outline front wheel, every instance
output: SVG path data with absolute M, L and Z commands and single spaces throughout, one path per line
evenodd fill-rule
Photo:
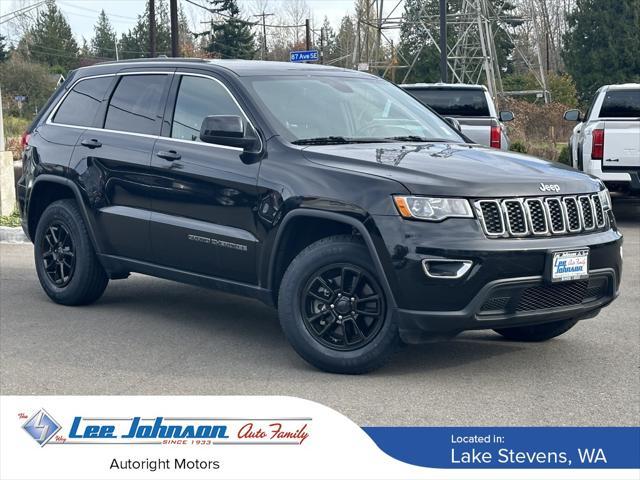
M 278 307 L 281 326 L 287 338 L 299 355 L 317 368 L 334 373 L 357 374 L 368 372 L 382 365 L 399 344 L 398 328 L 393 319 L 385 292 L 371 267 L 372 263 L 368 250 L 357 237 L 344 235 L 325 238 L 314 243 L 301 252 L 292 262 L 285 273 L 280 287 Z
M 510 340 L 533 342 L 545 341 L 563 334 L 572 328 L 579 320 L 574 319 L 565 320 L 529 326 L 494 329 L 497 333 Z

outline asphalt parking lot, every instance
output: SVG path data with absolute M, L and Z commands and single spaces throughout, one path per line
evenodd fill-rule
M 344 376 L 322 373 L 304 363 L 287 344 L 280 330 L 275 311 L 255 301 L 139 275 L 111 283 L 101 301 L 89 307 L 68 308 L 51 303 L 39 286 L 33 264 L 31 245 L 0 245 L 0 390 L 2 394 L 259 394 L 292 395 L 320 402 L 343 413 L 361 425 L 638 425 L 640 413 L 640 201 L 618 201 L 614 208 L 625 239 L 625 266 L 621 297 L 597 317 L 580 323 L 566 335 L 544 344 L 523 344 L 507 341 L 492 332 L 467 333 L 450 342 L 405 347 L 386 367 L 365 376 Z

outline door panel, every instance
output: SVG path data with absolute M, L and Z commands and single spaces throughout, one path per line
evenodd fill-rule
M 255 262 L 258 244 L 255 234 L 255 224 L 256 184 L 258 165 L 247 165 L 242 162 L 239 151 L 212 147 L 208 145 L 174 141 L 167 139 L 159 139 L 155 146 L 152 161 L 152 170 L 154 174 L 154 192 L 151 221 L 151 241 L 155 261 L 160 264 L 203 274 L 250 283 L 256 283 Z M 180 159 L 171 162 L 157 156 L 158 151 L 174 150 L 181 155 Z
M 117 85 L 104 109 L 106 116 L 104 123 L 100 122 L 99 127 L 88 128 L 80 137 L 72 158 L 71 167 L 77 177 L 76 181 L 82 187 L 92 214 L 98 238 L 102 240 L 103 253 L 143 260 L 151 260 L 151 251 L 149 241 L 149 223 L 151 212 L 152 183 L 149 170 L 153 148 L 160 131 L 162 116 L 171 76 L 167 74 L 156 74 L 149 72 L 138 72 L 119 76 Z
M 259 243 L 255 235 L 256 225 L 257 182 L 259 163 L 248 164 L 242 161 L 240 149 L 203 143 L 199 139 L 200 124 L 206 115 L 240 115 L 247 119 L 227 89 L 218 81 L 206 76 L 176 72 L 171 97 L 178 100 L 170 103 L 164 121 L 170 125 L 166 137 L 158 138 L 151 161 L 154 185 L 150 231 L 153 254 L 156 263 L 188 271 L 251 284 L 257 283 L 256 262 Z M 165 154 L 173 152 L 174 160 Z

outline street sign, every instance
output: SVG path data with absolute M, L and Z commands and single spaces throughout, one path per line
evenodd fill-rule
M 320 57 L 319 56 L 319 52 L 316 50 L 310 50 L 306 51 L 294 51 L 290 52 L 290 61 L 293 62 L 318 61 Z

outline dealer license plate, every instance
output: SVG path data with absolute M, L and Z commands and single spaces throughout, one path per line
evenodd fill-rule
M 553 255 L 551 277 L 552 282 L 558 282 L 583 279 L 588 277 L 588 261 L 589 249 L 579 250 L 560 252 L 554 252 Z

